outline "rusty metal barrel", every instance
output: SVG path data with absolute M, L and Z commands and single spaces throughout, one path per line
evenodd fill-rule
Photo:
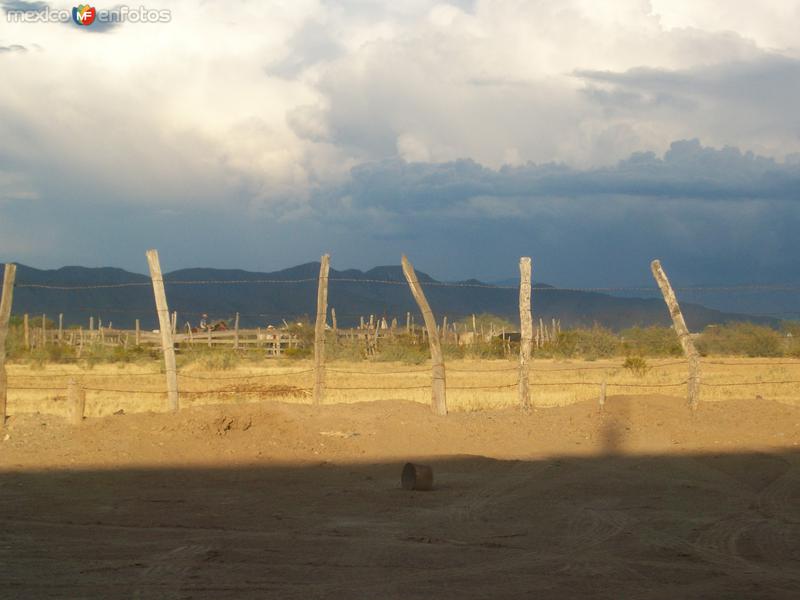
M 424 491 L 431 490 L 433 485 L 433 472 L 431 467 L 408 462 L 404 465 L 401 476 L 401 481 L 403 489 L 408 490 Z

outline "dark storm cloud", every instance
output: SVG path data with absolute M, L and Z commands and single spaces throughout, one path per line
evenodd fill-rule
M 800 242 L 794 232 L 800 225 L 800 163 L 778 162 L 733 148 L 714 149 L 702 146 L 697 140 L 676 141 L 661 158 L 652 153 L 637 153 L 613 167 L 581 170 L 557 164 L 533 165 L 489 169 L 469 159 L 440 164 L 387 161 L 365 164 L 353 169 L 349 180 L 340 186 L 319 191 L 313 201 L 317 217 L 329 224 L 328 237 L 359 231 L 357 248 L 369 248 L 373 257 L 414 251 L 434 274 L 446 277 L 508 275 L 517 256 L 534 255 L 540 280 L 563 283 L 649 283 L 648 260 L 660 256 L 684 284 L 735 281 L 787 281 L 800 276 L 800 269 L 793 257 L 800 255 Z
M 330 190 L 320 199 L 319 206 L 324 207 L 336 196 L 359 207 L 379 207 L 393 213 L 445 210 L 476 198 L 513 199 L 524 204 L 526 199 L 549 198 L 628 196 L 637 198 L 719 200 L 800 200 L 800 165 L 781 163 L 733 148 L 716 149 L 703 147 L 698 140 L 675 141 L 661 159 L 653 153 L 637 153 L 613 167 L 581 170 L 557 164 L 509 166 L 494 171 L 469 160 L 438 164 L 416 163 L 394 160 L 362 165 L 353 169 L 350 180 L 341 188 Z
M 752 138 L 770 131 L 800 134 L 800 113 L 794 108 L 800 104 L 800 60 L 772 54 L 766 54 L 751 60 L 733 61 L 675 70 L 641 67 L 621 72 L 589 70 L 579 70 L 574 74 L 585 82 L 584 96 L 604 108 L 609 115 L 634 114 L 653 116 L 660 110 L 672 108 L 690 120 L 694 112 L 714 122 L 727 123 L 730 130 L 749 132 Z
M 380 264 L 396 264 L 403 252 L 412 257 L 420 269 L 444 279 L 499 279 L 513 274 L 519 255 L 533 256 L 536 280 L 559 284 L 607 286 L 651 284 L 648 263 L 659 257 L 680 285 L 761 281 L 782 282 L 800 280 L 800 236 L 800 163 L 778 162 L 733 148 L 713 149 L 692 140 L 676 141 L 662 157 L 649 153 L 636 154 L 612 167 L 580 170 L 557 164 L 529 165 L 492 170 L 470 160 L 437 164 L 388 161 L 359 165 L 343 184 L 319 187 L 308 202 L 287 198 L 286 205 L 306 207 L 293 218 L 277 218 L 274 206 L 247 209 L 246 198 L 224 197 L 225 202 L 166 212 L 153 209 L 159 203 L 151 197 L 148 205 L 110 204 L 90 187 L 64 201 L 65 186 L 42 188 L 41 199 L 0 203 L 0 258 L 46 267 L 68 263 L 118 266 L 142 270 L 143 250 L 150 246 L 158 247 L 171 267 L 206 266 L 272 270 L 311 260 L 331 251 L 338 268 L 367 268 Z

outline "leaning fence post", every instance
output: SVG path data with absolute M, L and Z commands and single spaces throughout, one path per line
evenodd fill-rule
M 519 394 L 520 409 L 529 410 L 531 406 L 530 399 L 528 365 L 531 354 L 532 330 L 531 297 L 531 257 L 521 257 L 519 262 L 520 276 L 519 301 L 520 333 Z
M 146 254 L 151 276 L 161 335 L 162 348 L 165 364 L 168 401 L 169 406 L 172 411 L 177 411 L 179 407 L 178 389 L 175 354 L 171 326 L 170 317 L 158 253 L 156 249 L 149 249 Z
M 328 284 L 329 264 L 330 256 L 326 254 L 321 257 L 318 287 L 316 320 L 315 327 L 314 356 L 315 361 L 314 368 L 314 378 L 313 401 L 316 406 L 324 403 L 325 389 L 325 345 Z
M 2 292 L 0 299 L 0 428 L 4 428 L 7 411 L 7 376 L 5 367 L 6 351 L 6 342 L 8 331 L 13 298 L 13 291 L 17 265 L 10 263 L 5 265 Z
M 436 321 L 418 279 L 412 264 L 408 260 L 403 254 L 402 259 L 402 269 L 414 297 L 422 313 L 428 333 L 428 337 L 432 361 L 432 408 L 435 413 L 442 416 L 447 414 L 446 395 L 446 385 L 445 366 L 439 336 L 436 330 Z
M 674 292 L 659 260 L 652 260 L 651 265 L 652 273 L 658 284 L 669 310 L 675 330 L 689 364 L 688 385 L 688 403 L 692 409 L 696 409 L 699 403 L 700 387 L 700 366 L 699 355 L 692 340 Z

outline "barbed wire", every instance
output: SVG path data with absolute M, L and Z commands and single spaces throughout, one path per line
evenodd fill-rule
M 284 395 L 292 395 L 298 392 L 302 392 L 305 394 L 312 392 L 311 388 L 292 387 L 294 386 L 282 390 L 266 389 L 239 390 L 235 389 L 218 389 L 194 391 L 186 390 L 179 390 L 179 395 L 189 395 L 196 396 L 203 395 L 236 394 L 259 394 L 272 393 L 281 391 L 286 392 Z
M 716 383 L 712 383 L 700 381 L 700 385 L 708 387 L 721 387 L 744 386 L 780 385 L 787 384 L 800 384 L 800 380 L 781 380 L 779 381 L 768 381 L 746 382 L 736 382 Z
M 167 392 L 164 390 L 155 391 L 157 390 L 145 390 L 137 389 L 133 390 L 129 389 L 103 388 L 81 386 L 83 390 L 87 391 L 98 392 L 111 392 L 115 393 L 138 394 L 161 395 L 165 395 Z
M 295 371 L 284 373 L 269 373 L 245 375 L 215 376 L 204 376 L 187 374 L 179 371 L 177 372 L 177 376 L 182 378 L 198 380 L 227 380 L 250 379 L 254 379 L 272 377 L 281 377 L 312 373 L 315 369 L 306 369 L 308 370 Z
M 15 289 L 45 289 L 61 291 L 75 291 L 84 290 L 107 289 L 135 287 L 151 286 L 151 282 L 126 282 L 113 284 L 105 283 L 90 284 L 70 285 L 43 283 L 15 283 Z
M 165 372 L 159 371 L 148 372 L 103 374 L 95 373 L 81 373 L 65 372 L 57 373 L 53 372 L 44 374 L 29 374 L 9 373 L 8 378 L 40 379 L 61 378 L 74 378 L 78 379 L 91 378 L 117 378 L 121 376 L 128 377 L 142 377 L 163 376 Z
M 800 291 L 800 283 L 760 284 L 745 284 L 710 286 L 675 286 L 673 290 L 683 292 L 739 292 L 748 291 L 793 292 Z M 165 286 L 212 285 L 269 285 L 315 283 L 319 281 L 317 277 L 295 279 L 259 279 L 217 280 L 213 279 L 197 280 L 164 280 Z M 148 287 L 153 285 L 149 282 L 92 283 L 69 285 L 58 283 L 16 283 L 14 288 L 25 289 L 49 289 L 63 291 L 73 291 L 135 287 Z M 566 287 L 534 284 L 531 293 L 560 291 L 565 292 L 643 292 L 659 294 L 659 288 L 655 286 Z M 434 287 L 471 288 L 505 290 L 519 290 L 519 285 L 500 285 L 478 282 L 417 281 L 421 286 Z M 404 286 L 409 284 L 403 280 L 387 280 L 364 278 L 328 278 L 329 283 L 379 284 Z
M 739 362 L 709 361 L 701 358 L 700 363 L 702 365 L 713 365 L 736 366 L 748 366 L 746 367 L 755 366 L 800 366 L 800 361 L 795 362 L 785 361 L 763 362 L 749 362 L 745 363 Z
M 685 380 L 678 383 L 645 384 L 623 383 L 606 382 L 606 387 L 616 387 L 639 388 L 657 388 L 676 387 L 686 385 L 689 383 Z
M 383 386 L 336 386 L 326 385 L 326 389 L 331 390 L 343 391 L 344 390 L 365 390 L 376 391 L 380 390 L 384 391 L 405 390 L 430 389 L 432 385 L 428 384 L 427 385 L 411 386 L 393 386 L 389 387 Z
M 67 389 L 62 387 L 58 387 L 30 386 L 7 386 L 6 390 L 13 391 L 19 390 L 40 391 L 58 391 L 63 392 Z
M 447 390 L 476 390 L 499 389 L 505 389 L 519 386 L 518 382 L 509 383 L 509 384 L 477 386 L 447 386 Z
M 413 369 L 393 371 L 357 371 L 334 368 L 328 367 L 324 367 L 327 372 L 344 374 L 363 375 L 371 376 L 374 375 L 389 375 L 412 374 L 418 374 L 429 373 L 432 367 L 428 367 L 417 369 Z
M 531 387 L 580 386 L 600 386 L 605 384 L 607 388 L 634 388 L 638 389 L 661 388 L 671 388 L 687 385 L 688 380 L 670 383 L 627 383 L 603 381 L 536 381 Z M 335 391 L 389 391 L 430 389 L 430 384 L 409 386 L 343 386 L 327 385 L 327 389 Z M 718 388 L 723 387 L 734 387 L 776 385 L 793 385 L 800 384 L 800 380 L 773 380 L 771 381 L 722 382 L 700 382 L 701 386 Z M 178 394 L 187 395 L 248 394 L 279 392 L 282 389 L 232 389 L 225 388 L 205 390 L 180 390 Z M 166 390 L 125 389 L 85 386 L 81 385 L 81 389 L 90 392 L 120 393 L 137 395 L 166 395 Z M 513 388 L 519 385 L 519 381 L 503 384 L 458 386 L 449 384 L 446 389 L 455 391 L 476 390 L 505 389 Z M 66 392 L 66 388 L 51 386 L 25 386 L 11 385 L 6 388 L 10 391 Z M 312 388 L 291 388 L 283 391 L 291 393 L 299 391 L 310 392 Z M 295 374 L 314 372 L 313 369 L 294 373 Z M 225 378 L 215 378 L 198 377 L 195 379 L 227 379 Z M 252 377 L 240 375 L 239 379 L 247 379 Z

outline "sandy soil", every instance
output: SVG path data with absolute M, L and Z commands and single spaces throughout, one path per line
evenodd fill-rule
M 603 413 L 587 402 L 521 414 L 512 410 L 456 413 L 439 419 L 417 402 L 393 401 L 326 406 L 274 403 L 192 407 L 177 414 L 140 413 L 93 418 L 74 428 L 52 414 L 12 416 L 0 439 L 0 598 L 645 598 L 799 598 L 800 587 L 800 408 L 767 400 L 734 400 L 705 404 L 692 416 L 681 398 L 661 396 L 611 396 Z M 399 486 L 400 467 L 409 459 L 434 467 L 435 490 L 409 493 Z

